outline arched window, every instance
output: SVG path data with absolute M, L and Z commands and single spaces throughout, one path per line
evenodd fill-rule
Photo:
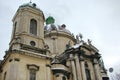
M 16 30 L 17 24 L 17 22 L 15 22 L 14 24 L 13 35 L 14 38 Z
M 91 80 L 90 71 L 87 63 L 85 63 L 85 68 L 86 76 L 87 80 Z
M 30 24 L 30 33 L 34 35 L 37 35 L 37 21 L 35 19 L 31 19 Z

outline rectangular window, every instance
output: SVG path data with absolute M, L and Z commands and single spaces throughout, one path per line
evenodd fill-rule
M 86 69 L 86 74 L 87 80 L 91 80 L 90 72 L 89 69 Z
M 34 64 L 27 64 L 27 67 L 29 71 L 29 80 L 36 80 L 36 76 L 38 69 L 39 71 L 39 66 L 38 66 Z
M 30 70 L 30 80 L 36 80 L 36 70 Z

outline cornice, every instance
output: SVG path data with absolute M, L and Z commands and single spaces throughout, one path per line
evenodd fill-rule
M 72 39 L 75 43 L 76 41 L 76 39 L 70 34 L 66 32 L 58 31 L 53 31 L 49 32 L 45 34 L 45 38 L 53 36 L 55 36 L 60 37 L 58 36 L 66 37 Z

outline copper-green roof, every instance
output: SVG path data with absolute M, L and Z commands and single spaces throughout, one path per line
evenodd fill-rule
M 55 20 L 52 16 L 49 16 L 46 20 L 46 24 L 48 25 L 49 24 L 54 24 Z

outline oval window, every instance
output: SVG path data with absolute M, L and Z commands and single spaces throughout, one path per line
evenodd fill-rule
M 30 44 L 31 46 L 35 46 L 37 44 L 33 41 L 31 41 Z

